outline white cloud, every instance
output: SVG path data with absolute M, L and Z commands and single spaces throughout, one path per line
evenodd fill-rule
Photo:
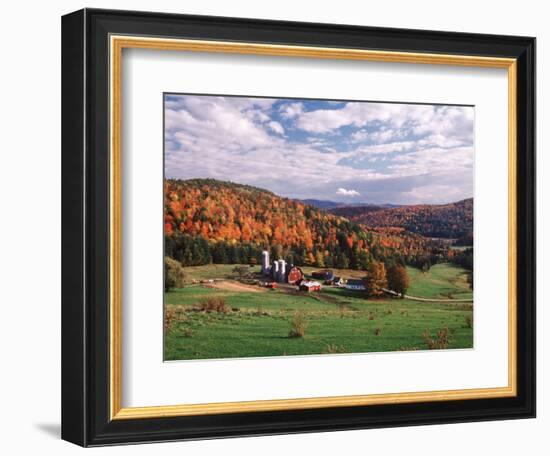
M 344 188 L 338 188 L 338 189 L 336 192 L 337 195 L 345 196 L 350 197 L 358 196 L 361 194 L 355 190 L 349 189 L 351 190 L 348 190 Z
M 349 102 L 339 109 L 320 109 L 302 113 L 297 120 L 297 126 L 305 131 L 321 133 L 326 133 L 344 126 L 352 125 L 358 127 L 363 127 L 369 123 L 374 122 L 379 122 L 388 123 L 395 127 L 402 127 L 407 121 L 414 120 L 423 123 L 429 120 L 429 117 L 433 115 L 435 107 L 431 105 L 417 105 L 382 103 Z
M 268 124 L 269 128 L 276 133 L 281 134 L 279 135 L 284 135 L 285 132 L 283 127 L 279 122 L 275 121 L 270 121 Z
M 262 109 L 256 98 L 250 103 L 241 102 L 221 97 L 209 97 L 187 96 L 181 98 L 176 109 L 166 109 L 165 116 L 166 139 L 185 143 L 188 149 L 199 151 L 209 147 L 220 146 L 227 148 L 239 148 L 246 150 L 256 147 L 273 145 L 274 140 L 261 125 L 257 124 L 253 119 L 256 115 L 250 115 L 248 110 L 253 108 Z
M 285 104 L 281 106 L 279 112 L 280 110 L 281 116 L 285 119 L 290 119 L 294 118 L 302 113 L 304 108 L 303 104 L 299 102 L 294 102 L 296 103 L 291 103 Z
M 418 145 L 416 141 L 403 141 L 401 142 L 395 142 L 391 143 L 377 144 L 366 146 L 362 146 L 354 150 L 352 155 L 357 158 L 358 157 L 373 155 L 378 154 L 388 154 L 396 152 L 402 152 L 410 150 L 415 149 Z
M 369 136 L 368 132 L 365 130 L 358 130 L 351 135 L 351 141 L 354 142 L 361 142 L 368 138 Z
M 350 135 L 350 142 L 361 142 L 368 140 L 374 143 L 383 143 L 402 139 L 406 136 L 424 137 L 442 147 L 452 147 L 473 142 L 473 121 L 474 111 L 472 107 L 402 104 L 349 102 L 339 109 L 320 109 L 312 111 L 303 112 L 297 116 L 296 123 L 297 127 L 308 132 L 325 134 L 337 131 L 340 127 L 349 126 L 360 128 Z M 375 127 L 375 131 L 366 131 L 365 126 Z

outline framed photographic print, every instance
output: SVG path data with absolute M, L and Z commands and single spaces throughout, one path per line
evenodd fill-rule
M 535 413 L 535 73 L 535 38 L 87 9 L 62 17 L 63 272 L 62 332 L 62 438 L 83 446 L 533 417 Z

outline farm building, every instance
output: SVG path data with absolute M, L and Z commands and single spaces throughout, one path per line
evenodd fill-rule
M 285 260 L 281 259 L 277 260 L 279 261 L 274 261 L 270 270 L 271 276 L 274 280 L 281 283 L 286 281 L 286 277 L 287 275 L 286 270 L 286 266 L 287 264 Z
M 271 266 L 270 273 L 272 278 L 276 280 L 279 274 L 279 262 L 277 261 L 273 261 L 272 268 Z
M 320 291 L 321 289 L 321 285 L 319 282 L 315 281 L 302 281 L 299 286 L 299 290 L 302 291 L 312 292 L 315 291 Z
M 334 274 L 332 270 L 323 270 L 321 271 L 316 271 L 312 272 L 312 277 L 319 280 L 329 281 L 333 281 Z
M 345 285 L 346 289 L 353 290 L 366 290 L 363 280 L 359 279 L 349 279 Z
M 270 262 L 269 253 L 266 249 L 262 252 L 262 256 L 261 271 L 262 275 L 267 276 L 270 274 Z
M 271 277 L 275 282 L 283 283 L 298 284 L 304 277 L 303 271 L 298 267 L 297 267 L 283 259 L 274 260 L 270 265 L 269 251 L 265 250 L 262 252 L 261 265 L 261 272 L 264 277 Z
M 286 261 L 282 259 L 279 259 L 278 262 L 279 264 L 278 269 L 278 273 L 276 277 L 273 277 L 279 282 L 285 282 L 286 276 Z
M 299 267 L 295 266 L 291 266 L 289 269 L 287 278 L 287 282 L 290 284 L 297 284 L 304 279 L 304 275 L 302 271 Z

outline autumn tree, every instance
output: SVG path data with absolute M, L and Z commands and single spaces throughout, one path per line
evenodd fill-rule
M 185 278 L 185 273 L 183 268 L 179 262 L 169 257 L 165 257 L 164 264 L 165 268 L 164 272 L 165 286 L 165 290 L 166 292 L 174 288 L 179 288 L 183 287 Z
M 323 252 L 319 251 L 315 254 L 315 266 L 320 267 L 325 267 L 325 261 L 324 257 Z
M 283 246 L 279 243 L 278 243 L 274 245 L 272 249 L 272 256 L 273 260 L 275 260 L 282 259 L 284 256 L 284 251 Z
M 307 252 L 305 259 L 305 264 L 310 266 L 314 266 L 316 261 L 315 257 L 312 252 Z
M 367 275 L 364 279 L 365 288 L 368 295 L 375 297 L 380 296 L 384 294 L 383 288 L 385 288 L 388 286 L 386 274 L 386 269 L 384 263 L 379 261 L 372 261 L 369 265 L 367 271 Z
M 410 282 L 407 270 L 403 265 L 397 263 L 389 268 L 387 272 L 387 280 L 389 289 L 390 289 L 398 293 L 403 297 L 407 290 L 409 286 Z

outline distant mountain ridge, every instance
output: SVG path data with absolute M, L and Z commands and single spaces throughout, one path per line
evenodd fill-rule
M 391 204 L 385 204 L 363 203 L 352 203 L 336 202 L 328 200 L 310 199 L 298 199 L 297 201 L 313 206 L 317 208 L 325 210 L 329 210 L 342 207 L 363 207 L 380 209 L 387 208 L 398 207 L 401 205 Z
M 399 227 L 411 232 L 417 233 L 427 237 L 459 239 L 466 245 L 471 244 L 473 229 L 473 197 L 456 202 L 438 205 L 413 205 L 388 208 L 364 207 L 343 207 L 333 208 L 328 211 L 334 214 L 345 217 L 352 221 L 363 225 L 368 228 Z

